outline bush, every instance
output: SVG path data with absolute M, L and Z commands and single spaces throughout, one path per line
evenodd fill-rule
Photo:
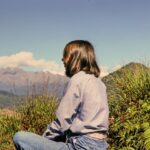
M 12 115 L 7 115 L 5 111 L 5 113 L 1 111 L 0 112 L 0 150 L 13 150 L 14 148 L 13 141 L 12 143 L 12 138 L 17 131 L 23 130 L 33 132 L 38 134 L 42 134 L 46 128 L 48 123 L 52 122 L 55 118 L 55 111 L 58 105 L 58 101 L 57 98 L 53 97 L 45 96 L 37 96 L 33 97 L 28 97 L 24 103 L 17 109 L 17 114 L 14 109 L 14 114 Z
M 23 130 L 30 131 L 38 134 L 42 134 L 47 127 L 48 123 L 52 122 L 55 118 L 55 112 L 58 105 L 58 101 L 57 98 L 53 97 L 45 96 L 36 96 L 34 97 L 28 97 L 25 103 L 20 107 L 19 112 L 21 116 L 21 125 Z
M 12 138 L 15 133 L 19 130 L 21 129 L 20 122 L 20 116 L 17 114 L 12 116 L 8 115 L 2 113 L 2 111 L 0 111 L 0 130 L 1 128 L 0 133 L 0 150 L 11 150 L 13 149 L 13 145 Z
M 142 69 L 138 72 L 135 73 L 130 70 L 125 69 L 122 73 L 122 76 L 112 76 L 113 84 L 114 82 L 115 87 L 108 91 L 108 95 L 110 110 L 110 133 L 109 137 L 110 137 L 109 141 L 111 150 L 115 149 L 128 150 L 149 150 L 150 148 L 150 76 L 149 71 Z

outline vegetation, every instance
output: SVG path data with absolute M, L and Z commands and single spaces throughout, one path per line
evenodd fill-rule
M 140 67 L 138 71 L 131 70 L 124 67 L 121 71 L 121 77 L 120 74 L 110 75 L 110 79 L 112 82 L 111 90 L 109 89 L 108 93 L 110 112 L 110 133 L 109 137 L 110 137 L 109 141 L 111 150 L 145 150 L 150 150 L 150 74 L 149 69 L 146 69 L 142 67 Z
M 24 105 L 23 104 L 21 108 L 20 106 L 19 112 L 21 116 L 21 125 L 23 130 L 25 130 L 29 131 L 34 132 L 41 135 L 47 127 L 48 123 L 52 122 L 55 118 L 55 112 L 58 105 L 58 101 L 57 98 L 53 97 L 45 96 L 38 96 L 34 97 L 29 97 Z
M 14 148 L 12 141 L 12 138 L 14 134 L 18 131 L 22 130 L 26 131 L 30 131 L 41 135 L 46 128 L 48 123 L 55 119 L 55 111 L 58 105 L 58 101 L 57 98 L 53 97 L 45 96 L 35 96 L 33 97 L 28 97 L 24 103 L 16 110 L 16 113 L 13 112 L 11 113 L 8 111 L 1 110 L 0 113 L 0 150 L 13 150 Z
M 107 86 L 110 112 L 110 124 L 109 137 L 108 141 L 110 146 L 109 145 L 109 150 L 150 150 L 150 75 L 149 68 L 141 66 L 140 67 L 132 66 L 134 68 L 125 67 L 103 79 L 103 80 Z M 13 114 L 0 111 L 0 150 L 14 150 L 12 139 L 13 135 L 18 131 L 23 130 L 34 132 L 40 134 L 42 134 L 46 127 L 48 123 L 55 119 L 55 111 L 59 103 L 56 97 L 42 96 L 38 96 L 28 97 L 25 103 L 24 103 Z
M 1 128 L 0 133 L 0 150 L 13 150 L 13 146 L 12 139 L 13 135 L 19 130 L 21 129 L 21 128 L 20 124 L 21 126 L 20 116 L 18 114 L 14 114 L 12 115 L 11 116 L 10 111 L 7 115 L 5 111 L 5 115 L 1 109 L 0 114 L 0 130 Z

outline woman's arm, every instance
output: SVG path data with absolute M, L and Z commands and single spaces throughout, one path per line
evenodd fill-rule
M 58 118 L 54 121 L 49 125 L 48 125 L 47 129 L 44 133 L 43 136 L 49 139 L 53 140 L 57 140 L 58 137 L 63 136 L 64 136 L 64 132 L 68 130 L 69 129 L 76 114 L 78 109 L 78 107 L 80 103 L 80 90 L 78 85 L 75 80 L 73 80 L 73 78 L 69 81 L 66 92 L 60 103 L 58 108 L 56 112 L 56 118 Z

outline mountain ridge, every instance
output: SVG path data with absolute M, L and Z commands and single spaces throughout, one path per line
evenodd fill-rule
M 143 72 L 147 73 L 148 76 L 150 73 L 150 67 L 145 65 L 141 63 L 140 63 L 131 62 L 123 66 L 119 69 L 113 72 L 112 72 L 108 75 L 102 78 L 102 80 L 105 84 L 107 88 L 108 91 L 111 91 L 112 87 L 113 88 L 115 92 L 116 85 L 116 82 L 117 78 L 124 78 L 127 74 L 131 76 L 130 77 L 134 76 L 138 76 L 139 75 Z
M 61 97 L 63 93 L 61 92 L 64 87 L 69 79 L 66 77 L 61 75 L 55 74 L 50 73 L 52 72 L 41 72 L 43 71 L 37 72 L 29 72 L 19 68 L 0 68 L 0 91 L 6 91 L 15 95 L 30 95 L 34 93 L 35 94 L 41 94 L 41 92 L 47 92 L 51 94 L 58 95 L 56 96 Z M 58 87 L 56 86 L 59 85 Z

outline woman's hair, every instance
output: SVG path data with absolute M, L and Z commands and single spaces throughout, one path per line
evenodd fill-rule
M 63 59 L 62 59 L 64 63 L 66 71 L 66 75 L 69 77 L 71 77 L 75 74 L 80 71 L 84 71 L 88 74 L 93 74 L 96 76 L 94 77 L 99 77 L 100 73 L 100 70 L 97 64 L 95 54 L 93 45 L 90 42 L 82 40 L 75 40 L 70 42 L 65 46 L 63 54 Z

